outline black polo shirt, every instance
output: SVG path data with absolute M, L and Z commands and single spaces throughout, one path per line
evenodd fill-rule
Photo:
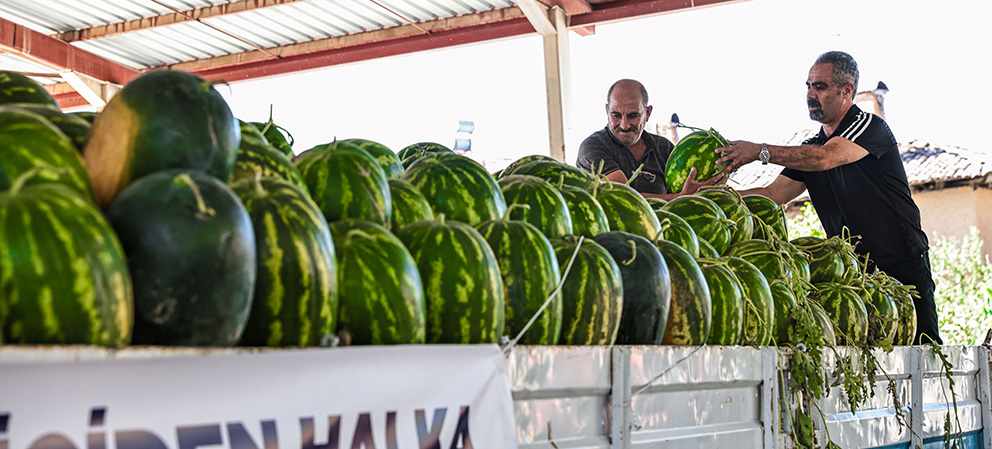
M 928 240 L 921 226 L 920 211 L 912 198 L 904 166 L 891 130 L 882 118 L 852 105 L 834 133 L 828 138 L 821 127 L 819 134 L 807 140 L 804 145 L 823 145 L 832 137 L 844 137 L 870 153 L 858 161 L 823 171 L 811 172 L 785 168 L 782 175 L 804 183 L 827 234 L 831 236 L 840 234 L 843 227 L 848 227 L 854 236 L 861 235 L 855 250 L 860 254 L 868 254 L 878 267 L 884 270 L 901 262 L 920 257 L 928 248 Z
M 604 161 L 602 173 L 605 175 L 617 170 L 621 170 L 629 180 L 637 168 L 643 163 L 642 171 L 630 185 L 635 190 L 642 193 L 663 194 L 669 193 L 664 179 L 665 165 L 674 147 L 673 143 L 666 138 L 646 132 L 642 132 L 641 137 L 647 147 L 641 160 L 636 160 L 631 152 L 619 141 L 612 135 L 607 126 L 586 138 L 580 145 L 577 158 L 577 166 L 591 173 L 595 173 L 599 168 L 600 161 Z

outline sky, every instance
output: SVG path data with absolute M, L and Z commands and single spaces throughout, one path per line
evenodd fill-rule
M 566 161 L 573 162 L 580 141 L 606 124 L 606 89 L 619 78 L 633 78 L 645 83 L 654 110 L 647 129 L 677 113 L 683 123 L 698 127 L 713 127 L 730 140 L 781 142 L 799 130 L 820 126 L 809 119 L 805 103 L 805 83 L 810 65 L 823 51 L 840 50 L 853 54 L 861 69 L 860 90 L 872 90 L 880 79 L 890 88 L 885 100 L 886 118 L 898 141 L 922 140 L 992 154 L 992 146 L 986 138 L 992 90 L 985 88 L 990 63 L 992 3 L 982 0 L 751 0 L 743 2 L 600 25 L 592 37 L 569 33 L 572 74 L 572 105 L 566 137 Z M 264 122 L 272 104 L 275 122 L 293 133 L 296 153 L 335 139 L 357 137 L 378 141 L 397 151 L 415 142 L 435 141 L 451 147 L 461 119 L 475 121 L 471 156 L 497 170 L 508 161 L 529 154 L 549 154 L 542 43 L 535 35 L 399 56 L 233 84 L 220 88 L 238 118 Z

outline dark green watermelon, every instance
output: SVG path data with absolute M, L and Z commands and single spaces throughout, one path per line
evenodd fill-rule
M 660 345 L 665 334 L 671 300 L 671 290 L 672 286 L 666 261 L 655 245 L 645 237 L 621 231 L 611 231 L 594 236 L 593 240 L 609 252 L 618 266 L 622 277 L 623 295 L 623 305 L 616 344 L 637 344 Z
M 864 284 L 863 296 L 869 319 L 868 344 L 875 345 L 894 342 L 898 330 L 899 320 L 899 311 L 892 295 L 873 280 L 867 280 Z
M 702 345 L 708 340 L 712 318 L 712 301 L 706 279 L 692 256 L 680 246 L 672 242 L 662 240 L 655 243 L 666 261 L 671 281 L 671 302 L 667 324 L 662 344 L 669 345 Z
M 788 254 L 776 249 L 768 240 L 750 239 L 731 246 L 727 251 L 726 255 L 739 257 L 755 265 L 770 283 L 776 280 L 783 280 L 791 285 L 793 275 L 790 264 L 786 258 Z
M 545 235 L 549 237 L 558 237 L 573 233 L 571 217 L 564 199 L 560 192 L 544 179 L 527 175 L 511 175 L 498 180 L 499 185 L 508 208 L 508 215 L 510 219 L 528 222 L 536 227 Z M 522 205 L 527 207 L 514 207 L 514 205 Z
M 421 158 L 428 155 L 437 153 L 442 154 L 455 154 L 452 150 L 444 145 L 432 142 L 421 142 L 409 145 L 400 150 L 397 155 L 405 169 L 410 167 L 413 163 L 417 161 Z
M 580 247 L 578 236 L 565 236 L 551 240 L 564 279 L 561 292 L 563 306 L 561 335 L 559 341 L 560 345 L 613 345 L 616 339 L 623 307 L 623 288 L 620 268 L 607 250 L 591 239 L 583 239 Z M 571 268 L 565 274 L 571 260 Z M 572 260 L 577 247 L 578 252 Z
M 651 197 L 652 198 L 646 198 L 647 203 L 648 202 L 652 209 L 657 210 L 664 206 L 667 202 L 667 201 L 659 198 L 655 198 Z
M 697 172 L 695 181 L 704 181 L 721 172 L 728 164 L 715 165 L 716 160 L 723 156 L 713 151 L 718 148 L 728 146 L 728 142 L 717 132 L 712 129 L 706 130 L 699 130 L 681 138 L 673 150 L 667 161 L 665 169 L 665 180 L 670 192 L 681 192 L 692 168 L 696 168 Z
M 698 243 L 699 247 L 700 257 L 709 258 L 718 258 L 722 256 L 706 241 L 702 239 L 698 239 Z
M 770 287 L 773 299 L 775 311 L 775 320 L 774 341 L 777 345 L 781 345 L 793 342 L 794 326 L 791 314 L 792 310 L 798 307 L 797 299 L 790 288 L 788 283 L 782 280 L 777 280 L 770 283 Z
M 86 143 L 91 126 L 90 122 L 75 114 L 70 114 L 64 113 L 57 109 L 46 105 L 26 103 L 16 103 L 3 106 L 3 108 L 14 107 L 30 111 L 43 117 L 67 136 L 73 144 L 77 151 L 81 153 Z
M 266 138 L 259 128 L 258 128 L 251 123 L 238 119 L 239 128 L 241 132 L 242 140 L 246 137 L 250 137 L 265 142 L 266 144 L 270 144 Z
M 505 200 L 497 182 L 482 166 L 470 158 L 452 153 L 437 153 L 423 157 L 414 165 L 410 166 L 401 178 L 417 187 L 429 202 L 435 214 L 444 214 L 447 219 L 460 221 L 473 226 L 485 221 L 501 218 L 507 209 Z
M 804 236 L 792 240 L 791 243 L 801 250 L 806 251 L 811 257 L 809 262 L 810 282 L 815 284 L 822 283 L 843 283 L 846 268 L 844 260 L 837 249 L 836 245 L 818 237 Z
M 27 184 L 52 183 L 64 185 L 76 191 L 92 201 L 93 191 L 83 160 L 67 136 L 42 116 L 20 108 L 0 107 L 0 170 L 10 183 L 19 176 L 38 168 L 43 169 L 27 179 Z
M 284 128 L 274 123 L 272 119 L 270 110 L 270 119 L 266 122 L 251 122 L 250 124 L 260 131 L 265 138 L 267 142 L 279 151 L 289 157 L 293 157 L 294 153 L 293 148 L 294 140 L 291 134 Z

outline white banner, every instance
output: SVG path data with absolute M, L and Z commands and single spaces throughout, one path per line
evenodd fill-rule
M 22 363 L 0 357 L 0 449 L 183 449 L 206 448 L 254 449 L 475 449 L 516 447 L 513 411 L 506 361 L 497 346 L 413 346 L 342 348 L 319 350 L 198 352 L 191 356 L 130 358 L 118 352 L 115 360 Z

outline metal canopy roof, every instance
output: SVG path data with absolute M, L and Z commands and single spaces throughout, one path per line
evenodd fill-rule
M 431 49 L 535 33 L 533 10 L 558 10 L 566 14 L 568 28 L 582 35 L 594 33 L 595 24 L 731 2 L 737 0 L 273 0 L 4 0 L 0 5 L 0 70 L 13 70 L 33 74 L 66 108 L 88 104 L 77 92 L 79 83 L 69 86 L 58 73 L 70 72 L 90 85 L 122 85 L 142 72 L 157 68 L 171 68 L 195 73 L 208 79 L 223 79 L 233 82 Z

